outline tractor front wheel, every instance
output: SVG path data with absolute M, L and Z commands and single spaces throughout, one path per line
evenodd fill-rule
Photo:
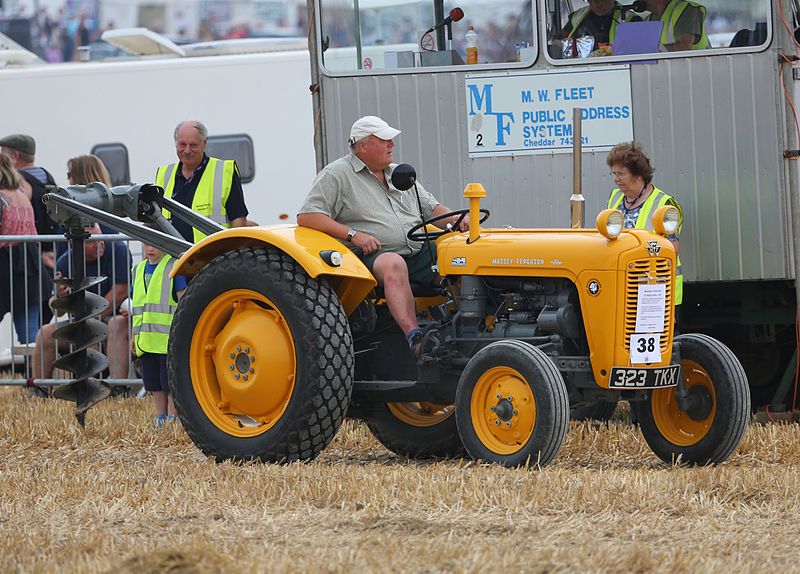
M 473 356 L 462 373 L 456 396 L 456 422 L 464 445 L 471 458 L 513 467 L 526 465 L 544 466 L 556 456 L 566 437 L 570 412 L 566 387 L 556 366 L 543 351 L 526 343 L 513 340 L 501 340 L 488 345 Z
M 639 409 L 640 427 L 646 441 L 656 455 L 664 461 L 671 463 L 706 464 L 723 462 L 735 451 L 742 439 L 750 419 L 750 396 L 748 382 L 742 366 L 731 350 L 715 339 L 702 334 L 686 334 L 675 338 L 680 344 L 681 361 L 684 383 L 689 396 L 689 409 L 681 409 L 676 398 L 676 387 L 653 390 L 648 399 Z

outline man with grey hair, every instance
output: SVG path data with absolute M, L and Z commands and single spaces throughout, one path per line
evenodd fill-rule
M 165 189 L 165 195 L 226 227 L 242 227 L 256 224 L 247 220 L 248 211 L 245 202 L 238 168 L 233 160 L 223 160 L 207 156 L 205 152 L 209 132 L 201 122 L 193 120 L 179 122 L 174 131 L 174 141 L 179 162 L 158 167 L 155 183 Z M 187 241 L 196 242 L 206 236 L 176 217 L 172 222 L 175 227 Z
M 423 249 L 423 244 L 406 238 L 406 232 L 426 219 L 452 211 L 439 202 L 417 182 L 419 198 L 411 191 L 400 191 L 391 184 L 391 176 L 396 164 L 392 163 L 394 140 L 401 132 L 375 116 L 364 116 L 352 125 L 349 139 L 350 153 L 332 162 L 317 175 L 310 192 L 297 217 L 298 225 L 320 230 L 363 251 L 361 258 L 384 289 L 386 302 L 392 316 L 405 335 L 414 356 L 418 360 L 430 345 L 417 321 L 411 282 L 431 285 L 435 280 L 431 257 L 433 250 Z M 456 216 L 437 223 L 443 225 L 456 222 Z M 468 220 L 464 218 L 460 225 L 462 231 L 468 230 Z

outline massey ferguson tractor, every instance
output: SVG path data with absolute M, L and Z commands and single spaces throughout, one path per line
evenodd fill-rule
M 180 258 L 172 272 L 192 278 L 175 314 L 169 337 L 169 380 L 179 418 L 189 436 L 202 451 L 218 460 L 284 462 L 312 460 L 330 443 L 346 416 L 364 420 L 375 437 L 390 450 L 406 457 L 468 457 L 509 467 L 547 465 L 565 442 L 571 408 L 629 400 L 637 404 L 642 435 L 657 456 L 668 463 L 706 464 L 724 462 L 738 447 L 750 418 L 750 394 L 744 370 L 729 348 L 702 334 L 675 334 L 674 293 L 676 254 L 666 235 L 676 231 L 680 216 L 674 207 L 664 206 L 653 215 L 654 232 L 623 228 L 621 212 L 607 209 L 598 215 L 595 229 L 494 229 L 481 226 L 490 214 L 479 206 L 486 193 L 478 183 L 466 186 L 469 208 L 442 215 L 408 231 L 409 238 L 428 241 L 437 254 L 440 288 L 414 288 L 421 327 L 436 332 L 438 343 L 415 362 L 403 334 L 391 318 L 374 277 L 348 246 L 321 232 L 291 225 L 225 229 L 163 196 L 163 190 L 150 184 L 110 188 L 97 184 L 63 188 L 48 196 L 48 211 L 80 240 L 81 227 L 97 220 Z M 59 396 L 76 401 L 81 414 L 106 395 L 105 385 L 77 367 L 75 379 Z M 92 354 L 79 333 L 98 332 L 79 297 L 68 304 L 73 323 L 64 327 L 76 349 Z M 163 207 L 208 235 L 194 245 L 184 242 L 162 214 Z M 455 214 L 469 218 L 470 232 L 432 231 L 430 225 Z M 413 170 L 397 168 L 392 182 L 400 190 L 413 188 Z M 75 293 L 92 278 L 67 279 Z M 161 231 L 142 226 L 122 217 L 156 225 Z

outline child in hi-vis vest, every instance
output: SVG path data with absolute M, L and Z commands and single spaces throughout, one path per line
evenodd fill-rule
M 185 276 L 177 276 L 171 280 L 169 275 L 176 260 L 151 245 L 143 244 L 144 259 L 133 268 L 131 288 L 133 335 L 130 348 L 140 358 L 144 388 L 148 391 L 152 392 L 157 414 L 155 428 L 161 428 L 165 421 L 175 421 L 176 415 L 172 398 L 169 392 L 166 362 L 169 330 L 178 300 L 186 288 L 187 282 Z

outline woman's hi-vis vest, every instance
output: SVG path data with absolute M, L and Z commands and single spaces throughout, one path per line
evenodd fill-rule
M 677 208 L 679 212 L 679 222 L 678 233 L 681 229 L 683 220 L 682 209 L 679 204 L 675 199 L 658 188 L 653 185 L 653 191 L 641 207 L 636 223 L 635 228 L 639 229 L 654 230 L 652 222 L 651 215 L 658 208 L 668 204 Z M 682 303 L 683 281 L 681 258 L 677 257 L 677 262 L 675 292 L 675 305 L 679 305 Z M 625 195 L 617 188 L 612 190 L 608 203 L 608 208 L 615 209 L 619 209 Z
M 167 354 L 169 330 L 177 305 L 173 295 L 173 283 L 169 276 L 175 262 L 174 258 L 165 254 L 154 270 L 146 290 L 144 281 L 145 267 L 147 263 L 146 259 L 135 266 L 133 272 L 134 279 L 132 303 L 132 324 L 137 356 L 147 353 L 162 354 Z
M 580 26 L 589 15 L 592 9 L 588 6 L 577 10 L 571 15 L 570 20 L 572 27 L 568 37 L 572 38 Z M 613 44 L 616 34 L 618 22 L 622 21 L 622 12 L 619 7 L 615 7 L 612 17 L 612 22 L 609 34 L 609 42 Z
M 700 38 L 696 43 L 692 45 L 692 50 L 706 49 L 710 47 L 710 42 L 706 30 L 706 8 L 699 4 L 682 0 L 672 0 L 665 10 L 660 19 L 664 23 L 660 41 L 661 45 L 673 44 L 676 40 L 675 33 L 675 27 L 679 19 L 687 7 L 692 7 L 697 9 L 701 12 L 702 21 Z
M 234 160 L 220 160 L 216 158 L 210 158 L 199 181 L 192 201 L 191 209 L 196 212 L 209 218 L 227 228 L 231 227 L 226 215 L 225 207 L 231 190 L 235 165 Z M 165 197 L 172 198 L 178 164 L 170 164 L 158 167 L 156 179 L 156 185 L 163 187 L 165 191 Z M 193 228 L 195 242 L 203 239 L 206 235 Z M 165 218 L 170 218 L 169 210 L 164 209 L 163 214 Z

